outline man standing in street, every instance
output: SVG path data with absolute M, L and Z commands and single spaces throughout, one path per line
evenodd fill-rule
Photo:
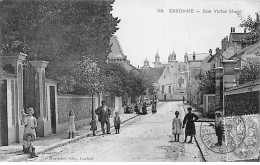
M 101 128 L 102 128 L 103 135 L 105 134 L 105 130 L 104 126 L 106 123 L 107 130 L 107 134 L 111 134 L 110 131 L 110 121 L 109 119 L 111 114 L 111 110 L 105 105 L 105 101 L 102 101 L 101 103 L 102 105 L 95 110 L 95 112 L 98 116 L 98 120 L 101 124 Z

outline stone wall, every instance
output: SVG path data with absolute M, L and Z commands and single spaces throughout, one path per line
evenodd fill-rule
M 203 114 L 205 115 L 215 110 L 216 106 L 215 98 L 215 94 L 205 94 L 203 97 Z
M 238 116 L 244 115 L 259 114 L 260 104 L 260 80 L 259 80 L 255 82 L 251 82 L 231 88 L 227 90 L 225 98 L 225 115 L 228 116 L 233 116 L 240 115 Z
M 92 114 L 91 115 L 92 107 L 92 98 L 90 97 L 85 96 L 67 95 L 58 95 L 58 123 L 60 124 L 68 122 L 69 114 L 70 110 L 74 110 L 75 117 L 76 115 L 75 121 L 79 121 L 88 118 L 90 118 Z M 95 104 L 97 98 L 95 96 L 94 99 L 94 109 L 96 109 L 97 108 Z
M 67 125 L 69 117 L 69 114 L 70 110 L 73 110 L 75 115 L 75 119 L 76 129 L 80 126 L 89 124 L 90 121 L 92 116 L 92 98 L 88 96 L 67 95 L 58 95 L 57 97 L 58 115 L 58 119 L 57 132 L 61 132 L 67 129 Z M 94 105 L 93 103 L 94 110 L 97 108 L 98 104 L 98 97 L 95 97 L 94 95 Z
M 255 114 L 259 113 L 259 91 L 253 91 L 255 92 L 239 93 L 241 94 L 228 95 L 225 100 L 225 112 L 226 116 L 240 115 L 244 115 Z

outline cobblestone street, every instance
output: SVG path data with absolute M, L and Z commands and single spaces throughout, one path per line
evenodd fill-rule
M 37 159 L 29 160 L 27 161 L 103 161 L 173 161 L 184 162 L 203 161 L 199 150 L 194 140 L 192 144 L 183 143 L 183 133 L 180 138 L 180 142 L 174 142 L 174 138 L 171 134 L 172 121 L 174 112 L 178 109 L 182 120 L 184 115 L 183 107 L 181 102 L 167 102 L 158 108 L 158 112 L 155 114 L 151 114 L 151 112 L 147 115 L 137 117 L 123 124 L 121 128 L 120 134 L 115 134 L 115 130 L 112 130 L 112 134 L 103 136 L 101 135 L 94 137 L 89 137 L 59 148 L 57 148 L 39 156 Z

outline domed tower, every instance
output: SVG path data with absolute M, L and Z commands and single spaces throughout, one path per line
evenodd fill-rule
M 148 62 L 147 56 L 144 62 L 144 66 L 143 67 L 145 68 L 150 67 L 149 64 L 149 60 Z
M 173 55 L 170 53 L 168 57 L 168 63 L 174 62 L 173 61 Z
M 155 56 L 155 63 L 158 63 L 156 64 L 160 63 L 160 57 L 158 53 L 158 50 Z
M 187 51 L 184 56 L 184 62 L 188 62 L 188 56 Z
M 173 61 L 176 61 L 176 55 L 174 51 L 174 49 L 172 53 L 173 57 Z

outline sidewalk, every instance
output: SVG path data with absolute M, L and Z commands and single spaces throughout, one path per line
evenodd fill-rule
M 207 162 L 224 162 L 226 161 L 226 157 L 225 154 L 222 154 L 214 152 L 207 148 L 207 146 L 203 143 L 201 138 L 200 136 L 201 122 L 195 122 L 196 133 L 195 140 L 198 147 L 202 155 L 203 159 Z M 201 111 L 200 111 L 188 104 L 184 103 L 183 105 L 183 109 L 184 107 L 187 113 L 187 107 L 192 107 L 192 112 L 196 114 L 199 118 L 199 120 L 204 120 L 207 118 L 203 118 L 202 115 Z M 217 142 L 217 138 L 216 136 L 212 136 L 215 142 L 216 140 Z M 215 130 L 211 131 L 214 132 L 214 131 Z
M 37 154 L 41 154 L 50 150 L 69 144 L 87 137 L 92 136 L 93 131 L 90 131 L 90 125 L 86 126 L 83 126 L 76 130 L 75 137 L 74 139 L 67 139 L 68 135 L 67 131 L 60 133 L 44 137 L 37 137 L 37 139 L 34 143 L 35 149 L 36 147 L 36 152 Z M 27 160 L 29 157 L 28 155 L 23 153 L 22 148 L 22 146 L 23 142 L 19 143 L 14 143 L 8 146 L 1 146 L 0 149 L 0 162 L 11 162 L 15 161 L 15 162 Z M 120 114 L 121 122 L 122 123 L 126 122 L 138 116 L 137 114 L 133 113 L 131 114 Z M 97 134 L 101 134 L 101 129 L 99 121 L 98 123 L 98 127 Z M 114 128 L 113 122 L 113 118 L 110 118 L 111 129 L 112 128 Z M 163 104 L 162 102 L 159 102 L 157 106 L 159 106 Z M 151 107 L 148 107 L 148 111 L 150 111 Z

